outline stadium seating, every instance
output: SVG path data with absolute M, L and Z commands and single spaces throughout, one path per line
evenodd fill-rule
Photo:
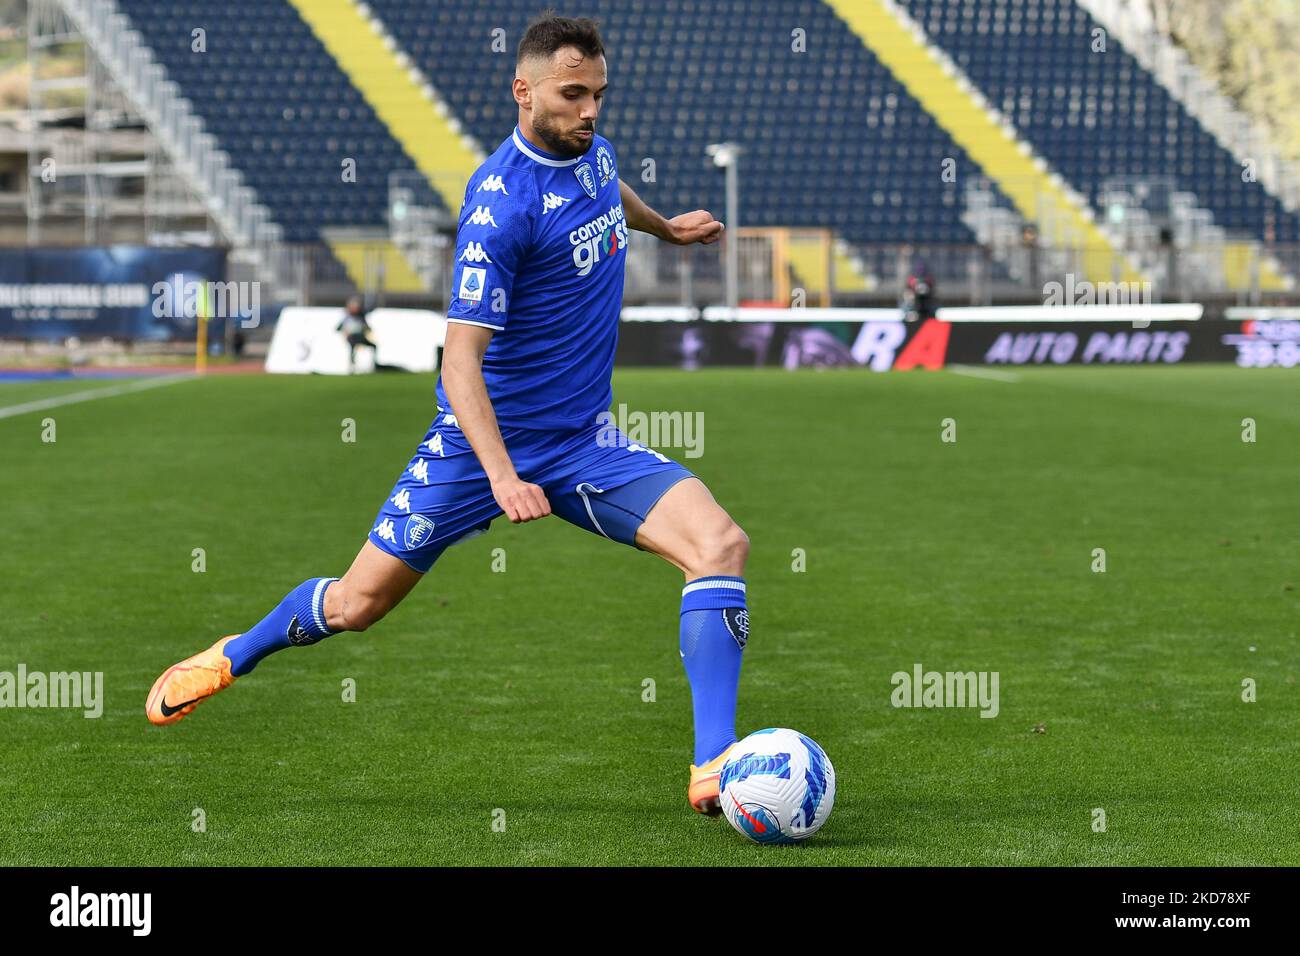
M 974 236 L 960 220 L 960 190 L 939 180 L 933 157 L 951 156 L 969 168 L 965 155 L 822 3 L 803 0 L 781 10 L 750 0 L 729 0 L 707 5 L 670 0 L 661 3 L 593 3 L 592 12 L 604 21 L 613 83 L 602 130 L 617 144 L 621 166 L 651 202 L 669 211 L 702 206 L 722 210 L 722 178 L 705 157 L 704 146 L 728 137 L 744 143 L 742 217 L 746 225 L 829 226 L 851 242 L 974 242 Z M 218 6 L 195 0 L 118 0 L 292 241 L 314 241 L 323 227 L 384 225 L 389 172 L 414 170 L 413 163 L 292 7 L 283 0 L 233 0 Z M 509 93 L 514 45 L 537 5 L 529 0 L 504 0 L 433 10 L 421 0 L 379 0 L 370 5 L 486 151 L 494 148 L 515 124 L 515 107 Z M 357 158 L 358 183 L 341 182 L 341 158 Z M 491 27 L 506 29 L 507 53 L 492 52 Z M 205 28 L 207 53 L 191 52 L 191 30 Z M 808 52 L 792 52 L 793 28 L 806 30 Z M 225 43 L 256 23 L 260 40 Z M 654 160 L 654 181 L 641 176 Z
M 390 171 L 415 169 L 408 157 L 289 3 L 279 0 L 224 0 L 219 5 L 197 0 L 117 0 L 122 9 L 202 117 L 209 129 L 293 243 L 318 241 L 321 229 L 354 226 L 384 226 Z M 343 181 L 343 159 L 356 159 L 356 183 Z M 206 53 L 192 51 L 192 30 L 204 29 Z
M 745 226 L 826 226 L 851 244 L 972 244 L 976 236 L 963 221 L 963 185 L 983 172 L 824 1 L 797 0 L 777 5 L 754 0 L 593 0 L 583 10 L 602 20 L 612 81 L 600 130 L 615 143 L 622 172 L 653 205 L 669 213 L 702 206 L 723 213 L 723 177 L 705 156 L 706 145 L 729 138 L 744 145 L 740 219 Z M 117 0 L 292 242 L 316 242 L 333 227 L 385 227 L 390 175 L 424 182 L 411 156 L 288 0 Z M 1091 52 L 1093 20 L 1072 0 L 899 0 L 902 6 L 1065 179 L 1096 207 L 1109 176 L 1171 176 L 1229 231 L 1283 242 L 1300 241 L 1300 221 L 1257 184 L 1243 183 L 1235 160 L 1111 36 L 1105 54 Z M 484 0 L 469 6 L 413 0 L 370 0 L 369 8 L 425 75 L 467 133 L 489 152 L 510 132 L 517 115 L 509 90 L 517 41 L 539 7 L 534 0 Z M 356 159 L 357 182 L 343 182 L 341 162 Z M 206 53 L 192 51 L 192 30 L 205 29 Z M 956 177 L 940 177 L 940 162 L 954 158 Z M 421 200 L 444 209 L 448 203 L 431 189 Z M 1011 205 L 995 183 L 991 202 Z
M 1291 243 L 1300 239 L 1300 218 L 1289 212 L 1259 184 L 1242 182 L 1242 167 L 1169 92 L 1128 53 L 1115 36 L 1106 36 L 1105 52 L 1093 52 L 1095 33 L 1101 26 L 1074 0 L 898 0 L 903 8 L 1008 118 L 1043 157 L 1096 206 L 1108 177 L 1173 177 L 1178 189 L 1195 194 L 1200 205 L 1213 213 L 1216 224 L 1236 234 Z
M 962 196 L 957 184 L 940 182 L 940 157 L 955 157 L 959 182 L 975 170 L 966 156 L 823 2 L 806 0 L 776 5 L 749 0 L 724 0 L 703 4 L 688 0 L 596 0 L 583 11 L 602 20 L 612 83 L 600 129 L 616 144 L 621 170 L 652 205 L 673 212 L 702 206 L 722 211 L 723 179 L 704 154 L 707 144 L 730 138 L 743 144 L 741 218 L 745 225 L 830 227 L 849 242 L 974 242 L 974 235 L 960 220 Z M 532 0 L 487 0 L 473 5 L 431 9 L 423 0 L 371 0 L 369 4 L 488 152 L 513 129 L 517 109 L 509 93 L 517 41 L 539 6 Z M 505 52 L 492 51 L 492 29 L 503 28 Z M 793 52 L 795 27 L 804 30 L 806 52 Z M 644 179 L 653 159 L 654 182 Z

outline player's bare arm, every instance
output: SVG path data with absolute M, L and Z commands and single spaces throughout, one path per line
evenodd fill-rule
M 550 515 L 550 507 L 542 488 L 519 478 L 504 443 L 482 373 L 482 360 L 493 334 L 492 329 L 452 322 L 448 326 L 443 358 L 442 379 L 448 397 L 456 411 L 458 424 L 470 443 L 491 484 L 494 497 L 508 518 L 516 524 Z
M 620 195 L 626 221 L 632 229 L 653 235 L 665 241 L 683 245 L 693 243 L 710 244 L 717 241 L 723 233 L 724 225 L 704 209 L 696 210 L 668 219 L 649 207 L 624 180 L 619 179 Z

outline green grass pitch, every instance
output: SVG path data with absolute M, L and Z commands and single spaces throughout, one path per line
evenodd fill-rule
M 153 728 L 142 711 L 150 684 L 167 665 L 253 623 L 303 578 L 343 572 L 432 416 L 430 377 L 211 377 L 0 420 L 0 575 L 4 579 L 0 671 L 104 671 L 106 705 L 99 720 L 68 710 L 0 709 L 0 863 L 81 865 L 384 864 L 864 864 L 1239 865 L 1300 863 L 1297 791 L 1300 649 L 1300 390 L 1296 372 L 1196 367 L 1028 370 L 1005 382 L 946 372 L 619 371 L 614 396 L 632 409 L 704 412 L 704 456 L 686 460 L 751 536 L 749 603 L 753 628 L 742 675 L 737 731 L 789 725 L 821 742 L 838 772 L 837 804 L 825 828 L 804 847 L 762 848 L 689 809 L 684 796 L 692 743 L 689 691 L 676 647 L 680 575 L 665 563 L 550 519 L 517 527 L 500 518 L 490 533 L 450 550 L 410 598 L 374 629 L 279 653 L 176 726 Z M 999 672 L 1000 713 L 891 707 L 891 675 L 920 663 L 926 670 Z M 0 408 L 98 385 L 0 385 Z M 56 442 L 41 442 L 43 417 L 56 419 Z M 356 443 L 341 441 L 343 418 L 356 420 Z M 940 441 L 943 419 L 956 420 L 956 442 Z M 1242 441 L 1242 419 L 1256 420 L 1257 441 Z M 506 572 L 491 571 L 495 548 L 506 550 Z M 1092 571 L 1095 548 L 1105 548 L 1106 572 Z M 192 571 L 194 548 L 206 552 L 206 572 Z M 1256 702 L 1243 701 L 1243 679 L 1256 681 Z M 806 553 L 806 571 L 791 570 L 795 548 Z M 655 701 L 642 701 L 645 678 L 656 681 Z M 344 680 L 355 681 L 356 702 L 343 702 Z

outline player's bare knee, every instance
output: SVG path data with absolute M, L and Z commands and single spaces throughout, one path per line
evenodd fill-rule
M 717 530 L 702 537 L 697 547 L 697 552 L 687 570 L 694 576 L 701 576 L 719 574 L 742 576 L 749 551 L 749 538 L 741 528 L 733 522 L 729 521 Z
M 748 536 L 740 526 L 732 522 L 723 534 L 720 544 L 725 563 L 732 569 L 732 573 L 737 576 L 742 576 L 748 558 L 750 541 Z

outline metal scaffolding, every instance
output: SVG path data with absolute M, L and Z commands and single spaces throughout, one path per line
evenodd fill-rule
M 79 241 L 94 245 L 130 242 L 161 244 L 182 241 L 218 241 L 204 202 L 177 176 L 168 157 L 57 0 L 30 0 L 28 7 L 28 63 L 30 68 L 28 171 L 26 187 L 27 244 Z M 69 64 L 79 64 L 79 69 L 69 72 Z

